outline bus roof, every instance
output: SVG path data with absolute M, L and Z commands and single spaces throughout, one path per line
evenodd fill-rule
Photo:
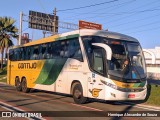
M 84 29 L 83 29 L 79 29 L 81 30 L 75 30 L 73 31 L 60 34 L 58 34 L 48 37 L 37 40 L 35 40 L 31 42 L 18 46 L 14 46 L 14 48 L 25 46 L 28 46 L 37 44 L 49 42 L 53 41 L 60 40 L 67 38 L 71 38 L 68 36 L 88 36 L 86 35 L 100 36 L 109 38 L 122 40 L 131 41 L 138 42 L 138 40 L 134 38 L 133 37 L 118 33 L 114 32 L 107 31 L 101 30 Z
M 63 37 L 71 35 L 78 34 L 81 36 L 93 35 L 94 36 L 100 36 L 110 38 L 122 40 L 131 41 L 138 42 L 138 40 L 130 36 L 114 32 L 106 31 L 102 30 L 98 30 L 86 29 L 80 29 L 82 30 L 77 30 L 65 33 L 59 35 L 59 37 Z

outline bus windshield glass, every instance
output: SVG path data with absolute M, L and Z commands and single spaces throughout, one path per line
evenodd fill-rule
M 93 62 L 92 58 L 92 54 L 91 54 L 94 48 L 93 49 L 92 43 L 102 43 L 106 44 L 110 47 L 112 51 L 112 55 L 111 60 L 104 60 L 106 64 L 103 65 L 106 65 L 106 71 L 109 76 L 116 80 L 124 81 L 125 79 L 127 82 L 131 82 L 134 80 L 138 80 L 138 81 L 146 78 L 146 72 L 144 56 L 143 55 L 142 50 L 139 43 L 138 42 L 134 42 L 123 40 L 119 40 L 102 37 L 96 36 L 86 36 L 82 37 L 85 47 L 89 61 L 89 63 L 91 67 L 93 66 L 92 63 Z
M 108 45 L 111 47 L 112 51 L 112 59 L 108 62 L 109 64 L 108 71 L 109 75 L 110 75 L 124 79 L 142 79 L 146 77 L 146 73 L 144 57 L 142 51 L 141 47 L 140 47 L 139 43 L 128 42 L 126 41 L 119 42 L 115 41 L 116 42 L 112 42 Z

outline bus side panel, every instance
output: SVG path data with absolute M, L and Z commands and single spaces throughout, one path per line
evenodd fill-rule
M 62 80 L 64 79 L 66 82 L 67 78 L 67 74 L 62 75 L 63 71 L 63 69 L 65 65 L 67 58 L 64 58 L 60 59 L 52 59 L 46 60 L 40 72 L 39 73 L 39 74 L 34 83 L 36 84 L 34 88 L 39 89 L 50 91 L 56 91 L 55 88 L 55 82 L 58 80 L 60 80 L 60 82 L 64 82 Z M 62 91 L 57 91 L 57 92 L 61 92 Z M 61 75 L 62 77 L 62 78 L 60 77 Z M 59 89 L 61 90 L 63 88 Z
M 10 84 L 11 86 L 11 62 L 8 58 L 7 69 L 7 84 Z
M 66 80 L 67 87 L 66 91 L 69 95 L 70 93 L 70 91 L 72 86 L 71 85 L 73 81 L 77 81 L 78 83 L 78 80 L 81 84 L 83 88 L 83 83 L 87 81 L 84 80 L 83 71 L 83 64 L 84 66 L 83 62 L 81 62 L 75 59 L 68 59 L 67 69 L 68 77 L 68 83 Z
M 8 64 L 8 74 L 7 72 L 8 79 L 8 83 L 12 85 L 15 85 L 15 78 L 18 77 L 20 81 L 21 81 L 23 77 L 25 77 L 27 81 L 27 87 L 29 88 L 33 88 L 35 85 L 35 83 L 34 83 L 38 76 L 41 70 L 44 63 L 44 61 L 40 61 L 32 60 L 30 61 L 13 61 Z

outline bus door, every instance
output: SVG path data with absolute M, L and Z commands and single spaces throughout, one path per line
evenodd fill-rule
M 88 97 L 102 99 L 104 99 L 105 95 L 104 96 L 105 91 L 104 87 L 105 89 L 105 87 L 103 83 L 100 81 L 104 81 L 105 77 L 104 76 L 106 75 L 105 68 L 106 70 L 105 63 L 106 65 L 104 57 L 105 55 L 105 50 L 103 48 L 99 47 L 95 46 L 97 47 L 94 47 L 92 53 L 90 63 L 91 61 L 90 66 L 93 72 L 92 71 L 90 75 L 89 75 L 90 77 L 88 79 L 88 88 L 89 92 Z

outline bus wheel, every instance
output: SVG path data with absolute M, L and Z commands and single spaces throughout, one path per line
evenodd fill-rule
M 79 84 L 79 83 L 75 85 L 73 89 L 73 98 L 75 103 L 80 104 L 84 104 L 87 100 L 87 98 L 83 96 L 83 90 L 81 84 Z
M 30 90 L 30 88 L 27 88 L 27 83 L 26 78 L 23 78 L 22 81 L 21 85 L 22 83 L 22 92 L 28 93 Z
M 20 81 L 18 77 L 16 77 L 15 82 L 15 86 L 17 91 L 22 91 L 22 86 Z

